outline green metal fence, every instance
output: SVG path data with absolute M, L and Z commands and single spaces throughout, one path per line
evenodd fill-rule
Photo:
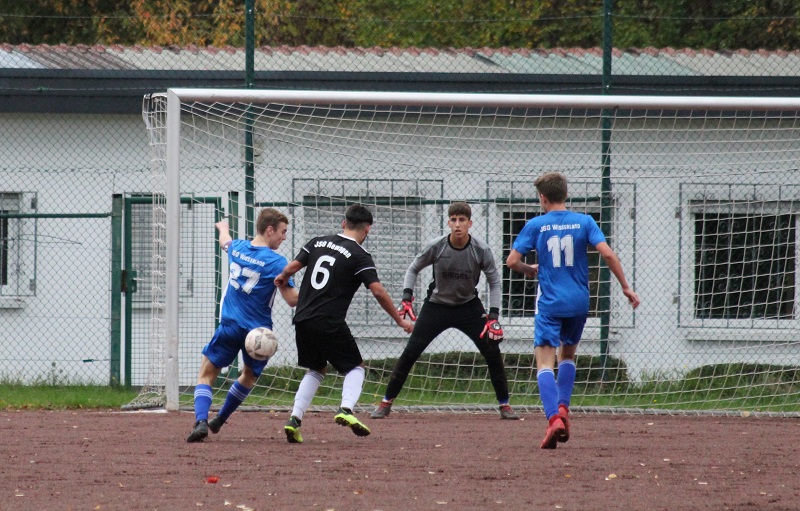
M 5 99 L 0 121 L 0 235 L 2 283 L 0 287 L 0 377 L 6 381 L 146 384 L 161 353 L 150 344 L 153 303 L 147 296 L 152 279 L 149 258 L 158 253 L 147 234 L 151 228 L 152 154 L 139 110 L 142 95 L 179 85 L 266 88 L 511 92 L 789 96 L 799 94 L 800 52 L 731 50 L 720 52 L 665 48 L 614 49 L 611 29 L 592 49 L 420 48 L 257 47 L 256 36 L 244 38 L 250 46 L 234 48 L 5 45 L 0 48 L 0 93 Z M 207 253 L 214 250 L 212 221 L 224 211 L 239 210 L 238 200 L 251 207 L 266 205 L 301 207 L 313 194 L 308 181 L 288 177 L 273 185 L 295 187 L 291 200 L 274 199 L 268 191 L 250 195 L 242 183 L 198 183 L 182 209 L 182 221 L 197 228 L 189 234 L 186 275 L 192 276 L 190 252 Z M 244 171 L 271 158 L 258 134 L 241 130 L 244 152 L 232 156 Z M 424 210 L 425 225 L 441 228 L 441 208 L 451 197 L 426 182 L 424 199 L 414 206 Z M 218 299 L 195 317 L 207 317 L 196 329 L 196 345 L 181 356 L 192 359 L 211 332 L 218 312 Z M 218 296 L 220 268 L 215 268 L 204 284 L 188 279 L 182 292 L 188 298 L 200 288 Z M 455 194 L 494 209 L 498 201 L 485 182 L 480 192 L 466 189 Z M 392 176 L 380 175 L 381 182 L 361 185 L 352 179 L 345 190 L 330 195 L 346 197 L 361 188 L 382 193 Z M 721 183 L 696 192 L 687 183 L 685 194 L 721 197 Z M 678 321 L 699 321 L 681 309 L 672 312 Z M 525 202 L 533 198 L 529 189 L 511 199 Z M 604 193 L 587 185 L 586 200 Z M 517 226 L 520 219 L 509 213 L 505 221 Z M 605 218 L 602 204 L 595 211 L 601 223 Z M 638 200 L 648 201 L 646 193 L 637 188 Z M 704 220 L 715 225 L 723 220 L 709 216 Z M 792 326 L 784 338 L 787 342 L 796 331 Z M 336 186 L 314 180 L 313 186 Z

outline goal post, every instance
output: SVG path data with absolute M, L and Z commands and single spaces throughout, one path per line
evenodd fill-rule
M 143 114 L 153 148 L 152 299 L 147 374 L 139 378 L 144 393 L 170 409 L 190 406 L 202 346 L 211 338 L 220 292 L 226 286 L 226 256 L 213 250 L 216 213 L 185 205 L 189 196 L 219 196 L 227 217 L 240 221 L 239 238 L 253 235 L 245 221 L 267 205 L 283 210 L 291 220 L 290 235 L 279 251 L 291 260 L 307 238 L 337 231 L 345 205 L 360 201 L 372 209 L 377 221 L 367 242 L 384 285 L 398 300 L 406 267 L 427 239 L 446 233 L 445 206 L 455 200 L 466 200 L 473 207 L 473 234 L 489 242 L 503 278 L 502 322 L 507 334 L 502 346 L 514 406 L 535 409 L 538 403 L 532 341 L 537 282 L 503 268 L 509 248 L 525 221 L 541 212 L 532 180 L 548 170 L 565 173 L 570 183 L 568 208 L 595 216 L 643 302 L 635 313 L 627 305 L 617 283 L 596 254 L 590 255 L 591 311 L 578 356 L 578 376 L 573 404 L 578 410 L 798 414 L 800 351 L 797 281 L 797 218 L 800 213 L 800 98 L 554 95 L 203 89 L 176 88 L 144 98 Z M 438 337 L 418 362 L 396 404 L 413 409 L 479 409 L 497 407 L 482 358 L 464 335 L 451 330 Z M 406 339 L 368 295 L 358 293 L 347 317 L 369 369 L 362 407 L 378 401 Z M 245 405 L 260 408 L 289 408 L 302 372 L 297 369 L 290 309 L 278 299 L 273 311 L 281 346 Z M 336 405 L 336 376 L 331 373 L 321 391 L 318 406 Z M 224 373 L 215 386 L 215 405 L 219 404 L 236 371 Z M 421 273 L 415 292 L 421 305 L 431 274 Z M 488 307 L 488 285 L 482 279 L 477 292 Z M 231 201 L 231 196 L 255 198 L 251 202 Z

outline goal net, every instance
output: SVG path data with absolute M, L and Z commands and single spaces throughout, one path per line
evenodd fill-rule
M 291 260 L 310 237 L 339 232 L 345 208 L 355 202 L 364 203 L 376 219 L 365 246 L 373 255 L 384 286 L 399 303 L 405 270 L 427 240 L 448 232 L 445 217 L 448 203 L 461 199 L 472 205 L 472 234 L 490 243 L 502 275 L 501 321 L 506 333 L 502 346 L 513 406 L 536 411 L 539 401 L 532 342 L 538 281 L 510 271 L 503 264 L 524 222 L 541 213 L 533 181 L 544 172 L 559 171 L 569 178 L 568 207 L 596 218 L 643 304 L 634 312 L 597 252 L 590 252 L 590 311 L 577 358 L 577 379 L 571 408 L 633 413 L 795 414 L 800 396 L 800 338 L 798 334 L 797 232 L 800 209 L 800 99 L 772 98 L 526 95 L 174 89 L 145 97 L 143 113 L 154 152 L 149 268 L 139 271 L 139 288 L 146 287 L 152 298 L 148 331 L 133 333 L 137 372 L 132 379 L 143 392 L 129 407 L 154 405 L 190 409 L 203 346 L 214 332 L 227 279 L 227 256 L 217 248 L 213 223 L 229 217 L 236 238 L 253 236 L 253 221 L 262 207 L 276 207 L 290 218 L 290 233 L 278 251 Z M 487 410 L 497 408 L 484 360 L 464 334 L 452 329 L 439 336 L 418 360 L 394 409 Z M 378 403 L 407 338 L 364 288 L 356 295 L 347 318 L 369 370 L 359 406 L 366 408 Z M 280 346 L 245 405 L 260 409 L 288 409 L 304 371 L 297 367 L 291 309 L 278 298 L 272 310 Z M 342 377 L 330 370 L 313 404 L 320 408 L 339 406 Z M 215 407 L 238 374 L 238 364 L 224 370 L 215 385 Z M 418 278 L 415 293 L 419 307 L 432 277 L 428 267 Z M 482 280 L 476 291 L 488 308 L 488 285 Z

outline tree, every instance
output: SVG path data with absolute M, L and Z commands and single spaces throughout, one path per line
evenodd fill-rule
M 625 0 L 617 2 L 614 19 L 614 45 L 621 48 L 650 46 L 722 50 L 727 49 L 800 49 L 800 3 L 793 0 L 728 0 L 724 3 L 711 0 Z
M 599 47 L 603 41 L 603 0 L 256 0 L 256 45 L 374 47 L 512 47 L 516 48 Z M 15 44 L 80 44 L 207 45 L 244 47 L 245 10 L 243 0 L 43 0 L 37 1 L 0 0 L 0 41 Z M 652 46 L 705 49 L 800 49 L 800 2 L 793 0 L 616 0 L 613 13 L 613 45 L 619 48 Z
M 128 3 L 111 0 L 42 0 L 34 1 L 0 0 L 0 41 L 13 44 L 94 44 L 128 43 L 128 36 L 137 32 L 135 20 L 130 17 L 130 12 Z

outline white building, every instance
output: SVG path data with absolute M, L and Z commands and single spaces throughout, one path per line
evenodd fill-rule
M 120 381 L 142 386 L 152 370 L 151 333 L 154 254 L 150 195 L 158 187 L 151 175 L 152 152 L 141 114 L 142 95 L 172 87 L 238 87 L 243 81 L 244 54 L 239 50 L 1 46 L 0 65 L 5 101 L 0 102 L 0 214 L 2 247 L 0 297 L 0 373 L 7 380 Z M 632 375 L 678 373 L 704 365 L 737 361 L 793 365 L 800 363 L 797 308 L 797 216 L 800 205 L 799 140 L 796 118 L 789 115 L 741 118 L 691 115 L 638 116 L 636 112 L 613 125 L 611 241 L 644 304 L 634 315 L 613 282 L 609 331 L 604 334 L 600 318 L 591 318 L 584 336 L 587 354 L 605 352 L 623 360 Z M 517 129 L 522 121 L 503 115 L 505 139 L 484 139 L 459 111 L 446 127 L 426 116 L 397 128 L 397 115 L 366 114 L 310 122 L 296 145 L 256 136 L 254 201 L 287 210 L 292 219 L 292 236 L 281 249 L 290 259 L 309 236 L 336 230 L 341 200 L 374 200 L 377 223 L 370 243 L 387 287 L 397 295 L 407 263 L 423 241 L 444 231 L 443 206 L 453 200 L 469 200 L 474 208 L 474 233 L 494 244 L 499 265 L 523 221 L 539 210 L 530 177 L 547 170 L 562 170 L 571 180 L 572 207 L 600 217 L 602 202 L 601 130 L 598 118 L 545 116 L 536 129 Z M 330 51 L 299 48 L 282 51 L 262 49 L 256 54 L 256 88 L 599 94 L 601 57 L 595 52 L 465 51 Z M 213 221 L 232 211 L 243 219 L 247 194 L 240 148 L 232 144 L 216 149 L 220 127 L 188 122 L 184 130 L 196 140 L 185 147 L 184 161 L 198 170 L 182 175 L 182 217 L 180 385 L 193 385 L 199 353 L 213 329 L 226 261 L 216 258 Z M 616 60 L 615 94 L 799 96 L 800 54 L 733 53 L 625 52 Z M 503 320 L 507 333 L 505 352 L 529 353 L 535 286 L 506 274 Z M 350 321 L 366 352 L 382 357 L 399 355 L 403 339 L 363 296 Z M 458 333 L 450 333 L 434 343 L 434 351 L 474 350 Z M 424 125 L 432 147 L 404 146 L 401 139 Z M 276 330 L 289 332 L 290 310 L 276 305 Z M 294 363 L 291 343 L 284 343 L 274 363 Z M 283 114 L 285 141 L 302 116 Z M 350 133 L 337 149 L 330 148 L 330 138 Z M 421 300 L 429 279 L 424 273 L 416 294 Z

